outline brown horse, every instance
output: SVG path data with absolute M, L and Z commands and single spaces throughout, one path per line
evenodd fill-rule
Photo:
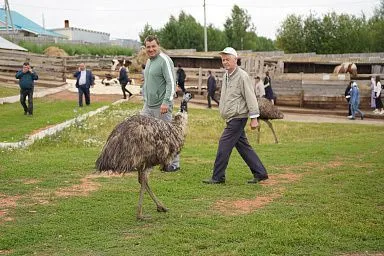
M 337 74 L 348 73 L 352 76 L 350 77 L 356 77 L 357 75 L 357 67 L 355 63 L 347 62 L 343 63 L 342 64 L 335 67 L 333 73 Z

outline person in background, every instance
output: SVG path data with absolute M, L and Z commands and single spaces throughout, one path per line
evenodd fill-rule
M 212 75 L 211 70 L 208 70 L 207 88 L 207 92 L 208 92 L 207 96 L 208 104 L 208 108 L 211 108 L 211 99 L 216 102 L 219 107 L 219 103 L 215 98 L 216 84 L 216 80 L 214 76 Z
M 146 52 L 149 58 L 147 61 L 144 75 L 143 96 L 144 104 L 141 113 L 143 115 L 161 119 L 167 122 L 172 122 L 173 96 L 175 92 L 176 83 L 175 78 L 174 64 L 170 57 L 160 50 L 160 44 L 158 38 L 152 35 L 148 35 L 144 41 Z M 162 171 L 167 172 L 174 172 L 180 169 L 179 155 L 177 155 L 170 165 L 163 168 Z
M 263 83 L 262 84 L 261 80 L 259 76 L 256 76 L 255 81 L 254 87 L 256 95 L 256 97 L 265 97 L 265 91 Z
M 381 95 L 382 85 L 380 81 L 380 76 L 376 76 L 376 83 L 374 91 L 375 93 L 375 105 L 376 109 L 373 112 L 376 114 L 384 114 L 383 105 L 381 98 Z
M 79 107 L 83 107 L 83 96 L 84 94 L 86 106 L 90 105 L 90 87 L 92 87 L 94 83 L 94 77 L 91 71 L 86 69 L 86 67 L 84 63 L 79 63 L 79 68 L 77 72 L 75 72 L 74 76 L 76 79 L 76 88 L 78 88 L 78 101 Z
M 376 84 L 376 80 L 375 77 L 372 76 L 371 79 L 371 88 L 370 86 L 371 92 L 371 101 L 370 105 L 372 109 L 376 109 L 375 93 L 374 89 L 375 89 Z
M 256 129 L 258 125 L 257 119 L 260 115 L 257 99 L 254 90 L 252 82 L 248 74 L 237 65 L 238 56 L 236 50 L 231 47 L 227 47 L 221 53 L 222 64 L 226 70 L 223 80 L 219 108 L 221 116 L 226 122 L 226 126 L 221 136 L 214 164 L 212 178 L 203 181 L 203 183 L 210 184 L 216 184 L 225 183 L 226 179 L 225 174 L 231 153 L 234 147 L 235 147 L 252 172 L 254 178 L 247 182 L 254 184 L 269 178 L 266 170 L 256 153 L 248 142 L 244 129 L 249 118 L 251 119 L 250 124 L 251 129 Z
M 176 76 L 177 76 L 177 84 L 182 91 L 184 94 L 186 90 L 185 88 L 185 84 L 186 76 L 185 72 L 182 68 L 180 64 L 178 64 L 178 68 Z
M 360 115 L 362 121 L 364 117 L 364 113 L 359 109 L 360 99 L 360 95 L 358 86 L 356 82 L 354 80 L 351 84 L 350 96 L 350 100 L 349 102 L 351 106 L 351 112 L 352 114 L 350 119 L 353 120 L 355 120 L 355 115 L 357 111 Z
M 271 79 L 269 75 L 269 73 L 268 71 L 265 73 L 266 75 L 264 79 L 265 98 L 266 98 L 272 102 L 273 105 L 275 100 L 274 95 L 271 84 Z
M 120 70 L 119 71 L 119 77 L 118 79 L 120 83 L 123 94 L 123 99 L 126 99 L 126 92 L 130 95 L 127 97 L 131 97 L 133 94 L 128 90 L 126 88 L 127 85 L 130 80 L 128 76 L 128 72 L 127 68 L 131 63 L 129 60 L 127 63 L 127 66 L 121 66 Z
M 24 115 L 28 115 L 32 116 L 33 114 L 33 103 L 34 81 L 38 79 L 38 75 L 34 72 L 32 68 L 28 62 L 24 62 L 22 69 L 17 72 L 15 78 L 19 79 L 20 95 L 20 102 L 24 110 Z M 26 97 L 28 97 L 28 107 L 26 104 Z
M 347 86 L 345 90 L 345 97 L 347 101 L 348 105 L 348 118 L 351 118 L 352 117 L 352 113 L 351 108 L 350 99 L 351 95 L 350 94 L 353 81 L 350 81 Z
M 140 89 L 140 95 L 142 95 L 142 92 L 143 88 L 142 90 L 144 83 L 144 78 L 145 80 L 144 76 L 145 68 L 145 64 L 142 64 L 141 66 L 142 70 L 141 73 L 142 75 Z

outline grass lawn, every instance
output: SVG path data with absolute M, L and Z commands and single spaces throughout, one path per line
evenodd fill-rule
M 85 123 L 75 125 L 54 136 L 41 140 L 24 150 L 0 151 L 0 255 L 204 255 L 373 255 L 384 252 L 384 171 L 383 140 L 384 130 L 382 126 L 306 123 L 273 121 L 281 144 L 273 144 L 273 137 L 266 125 L 262 124 L 261 144 L 256 144 L 256 133 L 247 129 L 248 138 L 269 172 L 270 179 L 263 184 L 250 185 L 245 182 L 251 178 L 251 173 L 237 152 L 233 151 L 227 170 L 227 183 L 223 185 L 205 185 L 200 181 L 210 177 L 218 141 L 224 125 L 216 110 L 189 109 L 189 131 L 181 157 L 181 171 L 174 173 L 162 173 L 156 167 L 150 175 L 151 187 L 162 202 L 171 210 L 167 213 L 159 213 L 147 194 L 144 201 L 144 213 L 153 216 L 149 221 L 136 221 L 136 215 L 139 187 L 136 173 L 123 176 L 94 175 L 94 163 L 110 132 L 117 123 L 140 109 L 141 105 L 126 103 L 119 106 L 114 106 L 102 114 L 89 118 Z
M 78 107 L 76 99 L 72 101 L 62 100 L 56 100 L 48 98 L 36 98 L 34 101 L 34 116 L 25 116 L 22 106 L 18 102 L 10 104 L 4 104 L 0 105 L 0 142 L 16 142 L 25 139 L 25 136 L 30 134 L 37 130 L 54 125 L 96 109 L 107 104 L 104 102 L 92 102 L 90 106 L 86 106 L 82 108 Z
M 17 87 L 10 87 L 9 85 L 3 84 L 0 83 L 0 98 L 2 98 L 12 96 L 19 95 L 20 91 Z

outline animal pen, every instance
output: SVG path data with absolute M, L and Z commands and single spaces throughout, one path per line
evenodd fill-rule
M 344 96 L 345 89 L 351 79 L 358 80 L 361 94 L 361 108 L 368 109 L 370 98 L 370 77 L 376 75 L 384 75 L 384 53 L 323 55 L 318 55 L 313 53 L 297 54 L 285 54 L 279 51 L 271 52 L 260 52 L 238 51 L 240 58 L 240 66 L 249 73 L 252 78 L 258 75 L 263 78 L 266 71 L 269 71 L 272 81 L 272 87 L 277 97 L 277 105 L 300 107 L 321 108 L 331 109 L 336 108 L 345 108 L 346 102 Z M 67 78 L 72 78 L 73 74 L 77 69 L 79 63 L 84 62 L 88 68 L 92 70 L 94 74 L 103 77 L 107 74 L 117 77 L 117 71 L 111 71 L 112 59 L 133 59 L 129 56 L 96 56 L 54 57 L 11 50 L 0 50 L 0 81 L 18 83 L 14 76 L 15 72 L 21 68 L 23 62 L 29 61 L 39 75 L 39 80 L 35 83 L 40 86 L 55 87 L 63 85 Z M 222 67 L 219 52 L 197 52 L 193 50 L 167 50 L 166 52 L 173 60 L 176 67 L 179 63 L 186 72 L 187 78 L 185 82 L 186 88 L 193 93 L 195 98 L 206 99 L 207 91 L 207 74 L 209 69 L 216 76 L 218 88 L 217 96 L 220 95 L 221 79 L 225 71 Z M 337 74 L 333 73 L 336 66 L 346 62 L 356 63 L 357 68 L 357 76 L 353 77 L 348 73 Z M 130 78 L 141 78 L 141 73 L 134 74 L 130 73 Z

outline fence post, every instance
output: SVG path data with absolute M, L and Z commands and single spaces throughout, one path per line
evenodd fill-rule
M 67 62 L 67 58 L 65 57 L 63 57 L 63 75 L 62 73 L 63 82 L 66 82 L 66 76 L 67 68 L 66 70 Z
M 198 87 L 198 95 L 201 95 L 202 87 L 202 69 L 203 68 L 199 67 L 199 72 Z
M 300 72 L 301 80 L 301 85 L 300 98 L 300 102 L 299 104 L 301 109 L 304 105 L 304 96 L 303 81 L 303 72 Z

